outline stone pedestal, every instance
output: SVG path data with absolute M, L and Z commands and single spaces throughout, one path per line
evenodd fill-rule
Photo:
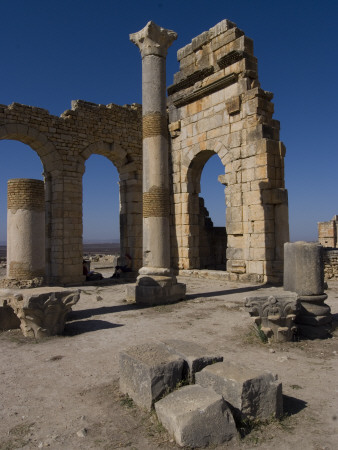
M 297 326 L 300 334 L 308 338 L 323 338 L 327 337 L 330 331 L 332 323 L 332 317 L 330 307 L 324 303 L 327 297 L 324 293 L 324 269 L 322 257 L 322 246 L 316 243 L 298 242 L 293 243 L 286 243 L 284 246 L 284 289 L 290 291 L 296 292 L 301 305 L 299 313 L 296 319 Z
M 140 270 L 136 285 L 133 294 L 130 286 L 127 295 L 129 299 L 137 302 L 151 304 L 169 303 L 183 298 L 185 294 L 185 285 L 177 284 L 175 278 L 170 270 L 170 236 L 169 219 L 170 209 L 169 186 L 168 149 L 168 137 L 166 107 L 166 60 L 167 50 L 177 37 L 175 32 L 161 28 L 152 22 L 148 22 L 144 29 L 136 33 L 130 35 L 131 41 L 137 45 L 140 50 L 142 58 L 142 89 L 143 155 L 143 266 Z
M 18 280 L 28 280 L 39 277 L 45 277 L 45 207 L 44 182 L 40 180 L 26 179 L 13 179 L 8 181 L 7 244 L 7 278 Z

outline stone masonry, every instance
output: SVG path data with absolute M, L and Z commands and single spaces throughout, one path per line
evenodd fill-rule
M 174 84 L 168 88 L 169 136 L 168 174 L 169 184 L 169 204 L 163 214 L 169 214 L 171 268 L 178 270 L 212 267 L 212 256 L 205 253 L 208 242 L 223 242 L 216 247 L 224 254 L 218 256 L 214 266 L 220 268 L 226 264 L 229 278 L 233 280 L 280 281 L 283 273 L 283 244 L 289 240 L 287 192 L 284 185 L 284 165 L 285 147 L 279 140 L 279 122 L 273 119 L 272 93 L 262 90 L 258 80 L 257 61 L 253 54 L 253 42 L 232 22 L 225 20 L 193 39 L 191 43 L 177 52 L 181 70 L 174 76 Z M 0 104 L 0 139 L 14 139 L 29 145 L 40 157 L 44 169 L 46 230 L 45 238 L 46 258 L 46 280 L 49 284 L 82 282 L 82 178 L 85 168 L 85 161 L 93 154 L 104 155 L 115 165 L 119 173 L 121 254 L 131 254 L 134 271 L 142 267 L 142 113 L 140 105 L 100 105 L 78 100 L 59 117 L 51 115 L 44 109 L 14 103 L 8 106 Z M 201 173 L 206 162 L 214 153 L 219 156 L 225 169 L 218 179 L 225 186 L 226 218 L 226 233 L 214 233 L 212 227 L 203 226 L 199 196 Z M 143 124 L 147 133 L 153 133 L 146 119 Z M 164 131 L 165 123 L 157 120 L 156 127 Z M 154 204 L 146 205 L 146 212 L 152 214 Z
M 8 181 L 7 210 L 7 278 L 19 280 L 27 280 L 39 277 L 43 278 L 45 274 L 45 205 L 44 182 L 40 180 L 28 179 L 13 179 Z
M 337 248 L 338 244 L 338 215 L 334 215 L 331 221 L 323 222 L 318 222 L 318 239 L 320 244 L 325 247 Z
M 262 89 L 258 80 L 257 61 L 253 53 L 253 42 L 232 22 L 225 20 L 193 39 L 191 43 L 179 50 L 177 55 L 180 65 L 180 71 L 174 75 L 174 84 L 168 88 L 169 128 L 172 138 L 173 216 L 172 239 L 174 248 L 172 252 L 174 264 L 180 269 L 200 269 L 200 238 L 198 225 L 200 181 L 201 173 L 206 162 L 212 155 L 217 154 L 224 165 L 224 173 L 217 178 L 226 188 L 227 269 L 233 280 L 249 279 L 277 281 L 282 279 L 283 263 L 283 245 L 289 238 L 287 193 L 284 183 L 284 165 L 285 147 L 279 140 L 279 122 L 273 119 L 274 106 L 271 102 L 273 94 Z
M 115 165 L 119 173 L 120 193 L 120 228 L 121 252 L 131 254 L 135 268 L 140 268 L 142 259 L 142 172 L 141 149 L 142 144 L 141 127 L 141 107 L 137 105 L 126 106 L 108 105 L 99 105 L 78 100 L 72 102 L 72 109 L 66 111 L 59 117 L 53 116 L 43 109 L 14 103 L 8 106 L 0 105 L 0 139 L 18 140 L 28 145 L 37 152 L 43 165 L 44 171 L 46 198 L 45 204 L 46 212 L 46 276 L 49 283 L 72 283 L 82 281 L 82 178 L 85 168 L 85 161 L 93 154 L 103 155 Z

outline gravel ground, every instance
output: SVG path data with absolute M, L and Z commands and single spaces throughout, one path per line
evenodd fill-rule
M 146 308 L 124 302 L 125 286 L 122 280 L 116 280 L 115 284 L 98 286 L 80 286 L 82 296 L 70 316 L 63 336 L 49 338 L 38 341 L 22 337 L 20 329 L 0 333 L 1 364 L 0 369 L 0 450 L 45 448 L 60 449 L 177 449 L 176 444 L 157 422 L 155 415 L 145 412 L 120 394 L 118 388 L 119 369 L 118 356 L 121 350 L 131 345 L 173 338 L 192 341 L 205 346 L 210 352 L 222 354 L 225 359 L 260 370 L 269 370 L 278 374 L 283 386 L 285 416 L 282 421 L 271 421 L 267 424 L 258 426 L 245 436 L 215 448 L 252 449 L 293 449 L 297 446 L 307 449 L 335 450 L 338 441 L 337 424 L 338 335 L 336 330 L 330 339 L 311 341 L 307 340 L 275 345 L 261 343 L 252 332 L 250 317 L 243 307 L 244 296 L 280 293 L 282 288 L 249 285 L 194 278 L 179 277 L 179 281 L 187 283 L 187 300 L 176 304 Z M 338 320 L 338 282 L 330 282 L 327 302 Z M 110 276 L 111 268 L 103 275 Z

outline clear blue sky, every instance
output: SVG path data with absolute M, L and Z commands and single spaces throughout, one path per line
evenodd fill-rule
M 338 4 L 335 0 L 308 1 L 222 0 L 182 0 L 158 1 L 126 0 L 122 2 L 111 0 L 4 0 L 0 2 L 1 38 L 0 104 L 16 102 L 42 107 L 57 115 L 70 108 L 71 99 L 81 99 L 103 104 L 141 103 L 141 61 L 139 50 L 129 40 L 129 33 L 138 31 L 150 20 L 177 32 L 178 39 L 169 50 L 167 61 L 167 85 L 171 84 L 178 67 L 176 52 L 193 38 L 225 18 L 232 20 L 254 41 L 255 55 L 258 59 L 261 88 L 274 92 L 275 118 L 281 121 L 281 140 L 286 144 L 286 186 L 289 192 L 289 220 L 292 240 L 317 240 L 317 222 L 329 220 L 338 212 L 338 195 L 337 182 L 338 158 L 336 131 L 338 127 L 337 38 Z M 115 239 L 119 237 L 118 220 L 118 190 L 116 169 L 107 159 L 93 155 L 87 162 L 84 180 L 84 239 Z M 23 144 L 12 141 L 0 141 L 0 241 L 5 240 L 6 216 L 6 180 L 15 177 L 41 178 L 42 166 L 35 152 Z M 203 172 L 202 193 L 215 224 L 224 225 L 224 190 L 216 181 L 223 168 L 210 160 Z M 104 211 L 112 204 L 110 215 Z

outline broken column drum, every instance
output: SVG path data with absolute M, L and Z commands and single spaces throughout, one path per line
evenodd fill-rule
M 44 183 L 42 180 L 27 179 L 13 179 L 8 181 L 7 244 L 7 278 L 21 280 L 27 280 L 45 276 L 45 206 Z
M 284 290 L 296 292 L 301 305 L 296 320 L 300 334 L 308 338 L 326 338 L 331 328 L 332 322 L 331 308 L 325 302 L 327 296 L 324 292 L 324 270 L 322 256 L 322 245 L 315 243 L 311 243 L 301 241 L 293 243 L 285 243 L 284 248 L 284 257 L 285 261 L 284 270 Z
M 140 270 L 135 291 L 135 301 L 143 303 L 165 303 L 178 300 L 184 296 L 185 286 L 178 284 L 170 269 L 170 239 L 169 216 L 170 211 L 169 190 L 168 145 L 168 138 L 166 108 L 166 75 L 166 56 L 168 48 L 177 37 L 175 32 L 161 28 L 150 21 L 141 31 L 130 35 L 131 41 L 137 45 L 140 50 L 142 58 L 143 144 L 143 266 Z

